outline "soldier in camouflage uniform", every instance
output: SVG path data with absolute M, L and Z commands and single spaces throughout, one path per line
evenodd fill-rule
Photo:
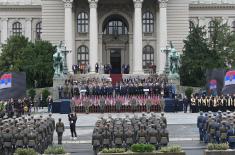
M 56 130 L 58 137 L 58 144 L 61 145 L 62 143 L 62 139 L 63 133 L 65 129 L 64 128 L 64 124 L 65 123 L 61 122 L 61 118 L 59 118 L 59 121 L 56 125 Z
M 12 146 L 12 136 L 13 138 L 12 134 L 8 128 L 7 128 L 5 132 L 3 134 L 3 141 L 4 155 L 11 155 L 13 153 Z

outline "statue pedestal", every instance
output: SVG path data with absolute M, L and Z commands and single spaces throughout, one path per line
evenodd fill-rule
M 171 76 L 173 75 L 169 75 L 168 78 L 168 83 L 173 84 L 171 85 L 175 85 L 176 90 L 176 94 L 180 93 L 177 91 L 180 90 L 180 78 L 176 76 L 178 75 Z
M 53 100 L 58 100 L 59 98 L 59 91 L 58 90 L 59 86 L 64 86 L 62 85 L 66 82 L 64 81 L 68 78 L 65 76 L 61 76 L 63 77 L 54 77 L 53 80 Z

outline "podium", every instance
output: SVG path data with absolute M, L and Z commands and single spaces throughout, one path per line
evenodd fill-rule
M 70 101 L 69 99 L 60 99 L 62 100 L 57 100 L 53 102 L 52 109 L 52 113 L 68 114 L 71 113 L 70 102 Z

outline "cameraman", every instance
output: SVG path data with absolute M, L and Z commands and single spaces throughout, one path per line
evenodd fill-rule
M 78 139 L 77 138 L 76 128 L 76 124 L 77 118 L 76 113 L 72 113 L 68 115 L 68 117 L 70 124 L 71 135 L 74 140 Z

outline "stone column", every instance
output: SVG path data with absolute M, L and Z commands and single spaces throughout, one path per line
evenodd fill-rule
M 65 22 L 64 29 L 64 38 L 66 49 L 67 50 L 69 51 L 67 55 L 67 64 L 69 73 L 74 73 L 72 72 L 73 58 L 73 50 L 72 52 L 73 46 L 73 40 L 72 27 L 73 29 L 72 22 L 73 24 L 72 17 L 72 6 L 73 0 L 63 0 L 64 4 L 65 11 L 65 15 L 64 24 Z
M 158 37 L 160 50 L 159 52 L 158 63 L 159 68 L 158 73 L 161 74 L 163 73 L 165 68 L 166 62 L 166 55 L 163 51 L 162 53 L 162 49 L 165 49 L 167 45 L 167 4 L 168 0 L 158 0 L 159 2 L 159 39 Z
M 135 74 L 139 74 L 143 73 L 142 56 L 142 49 L 143 51 L 142 42 L 142 4 L 143 0 L 133 0 L 134 4 L 134 23 L 133 40 L 133 73 Z
M 1 26 L 2 24 L 1 29 L 1 43 L 4 44 L 6 43 L 8 36 L 8 18 L 2 18 L 1 21 Z
M 25 38 L 26 36 L 29 40 L 30 42 L 32 39 L 32 18 L 26 18 L 25 22 L 26 21 L 25 35 Z
M 90 72 L 95 72 L 95 65 L 98 61 L 98 28 L 97 11 L 97 6 L 98 0 L 88 0 L 90 9 L 89 28 L 90 26 L 89 33 L 89 40 L 90 38 L 89 45 L 90 49 L 89 50 L 89 58 Z

